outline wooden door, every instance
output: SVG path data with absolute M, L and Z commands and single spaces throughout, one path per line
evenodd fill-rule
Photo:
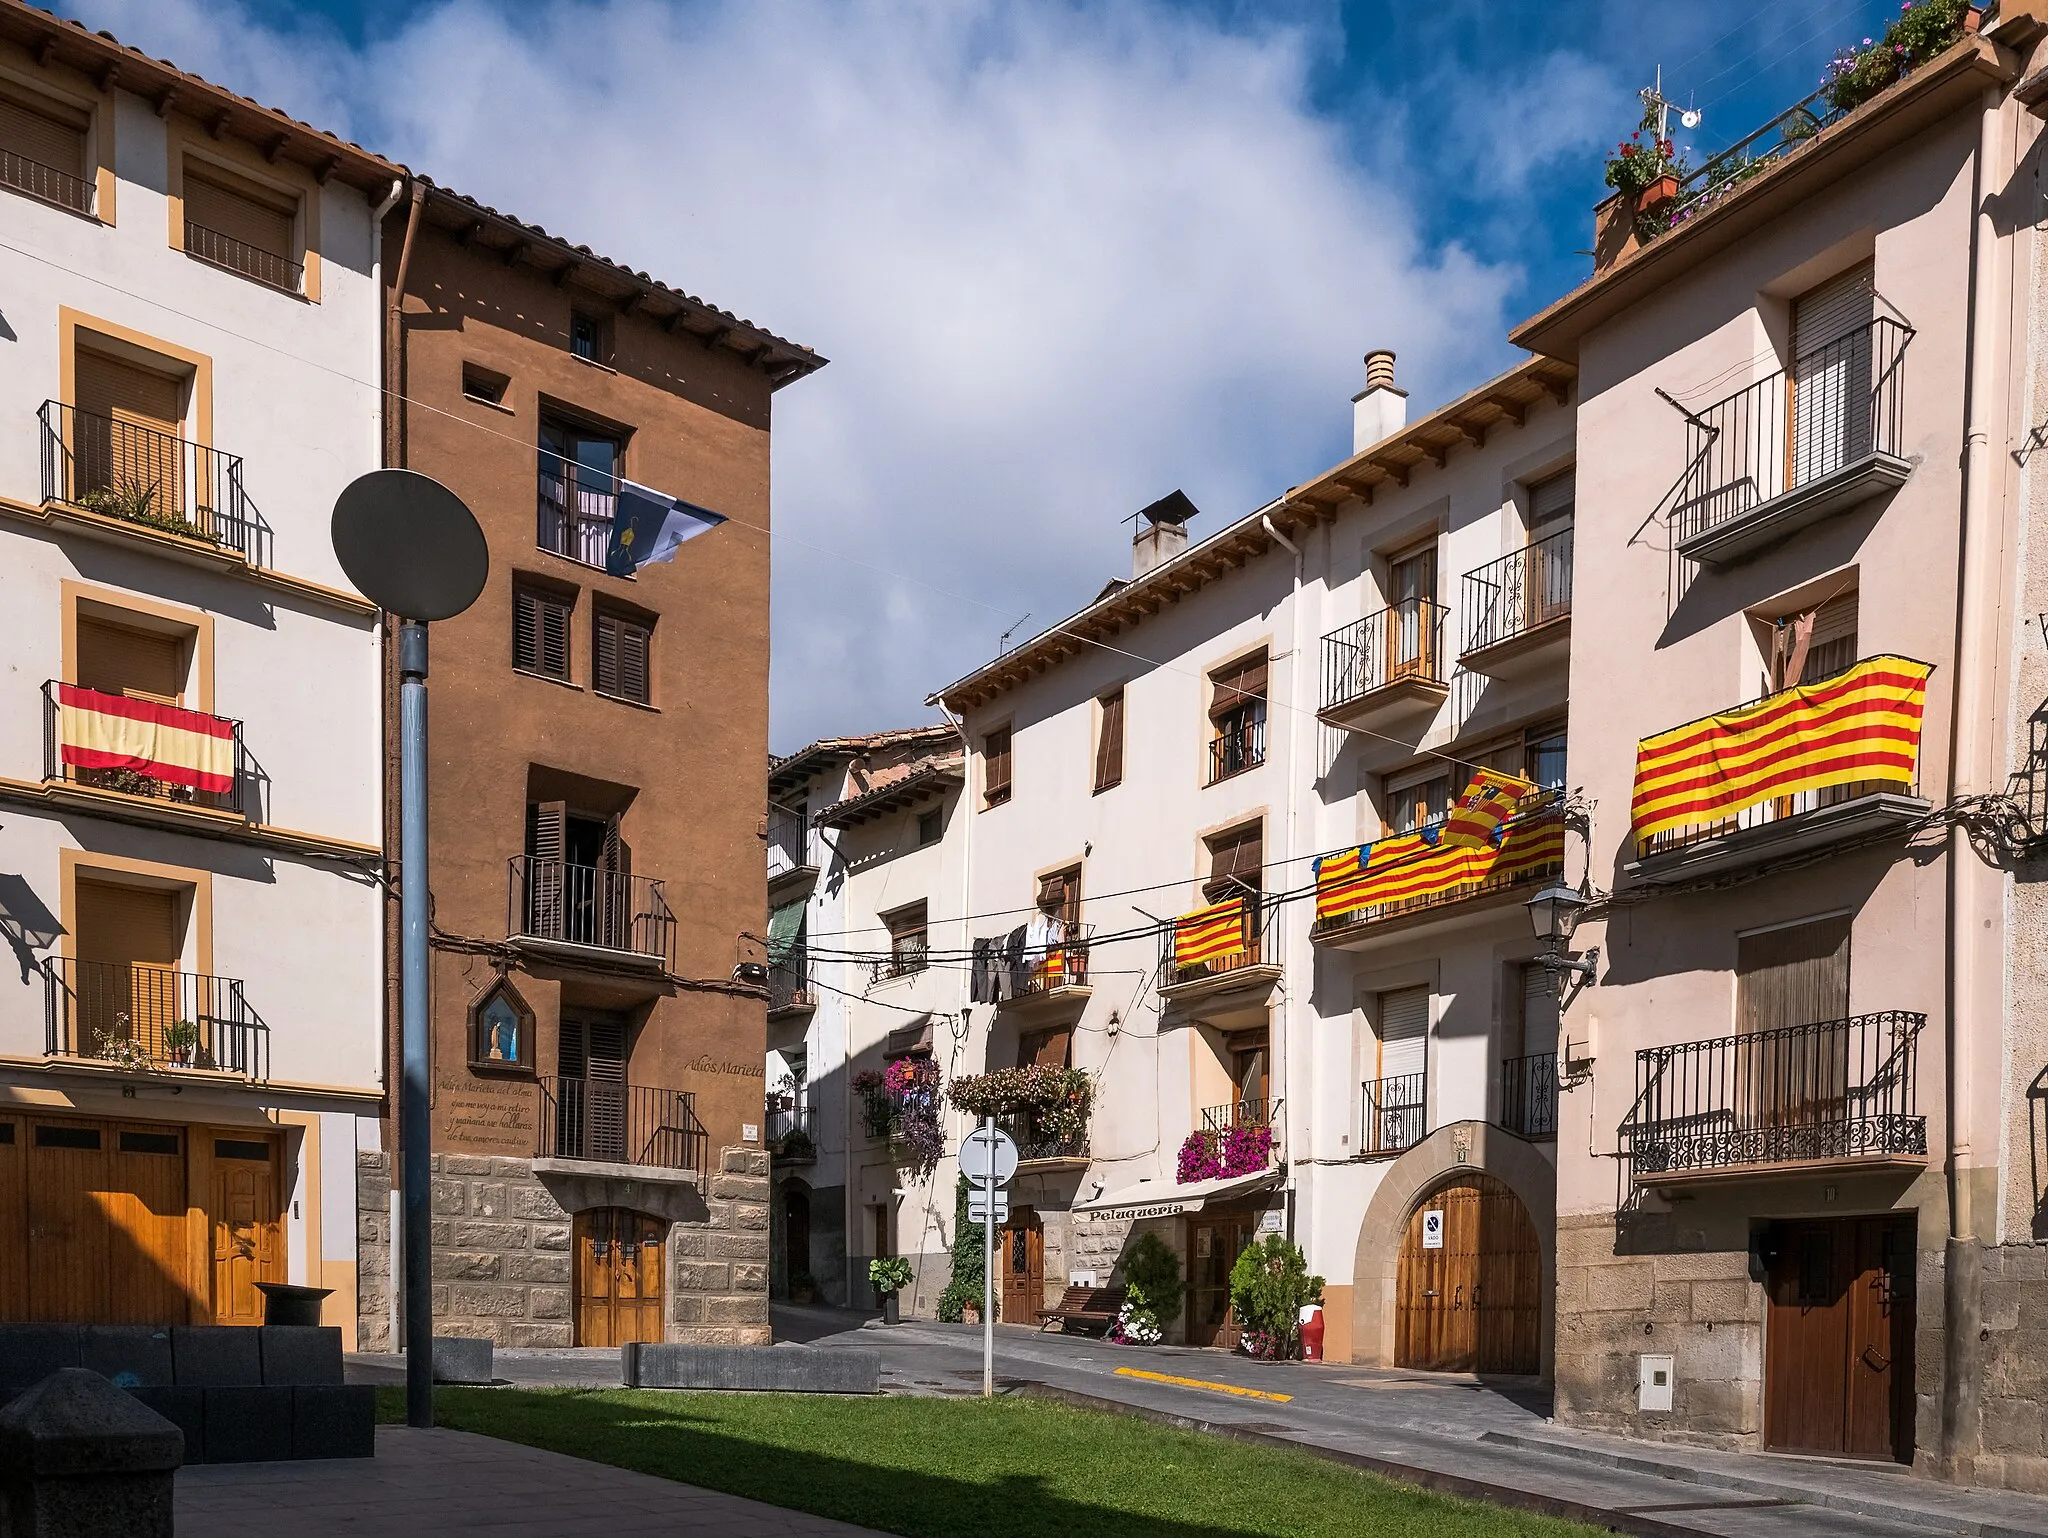
M 109 1229 L 110 1271 L 109 1321 L 156 1325 L 191 1322 L 194 1291 L 189 1273 L 186 1128 L 161 1125 L 111 1125 L 110 1180 L 105 1209 Z
M 1889 1216 L 1780 1223 L 1773 1232 L 1774 1257 L 1768 1272 L 1764 1399 L 1766 1445 L 1774 1450 L 1910 1461 L 1912 1448 L 1914 1292 L 1914 1220 Z
M 1384 681 L 1390 683 L 1412 676 L 1430 678 L 1436 677 L 1435 652 L 1435 604 L 1437 577 L 1436 551 L 1433 544 L 1389 564 L 1389 614 L 1386 629 L 1386 663 Z
M 1190 1345 L 1236 1348 L 1240 1330 L 1230 1302 L 1230 1274 L 1238 1256 L 1253 1237 L 1249 1223 L 1237 1218 L 1191 1219 L 1190 1224 L 1191 1263 L 1188 1302 L 1187 1338 Z
M 660 1342 L 663 1338 L 663 1288 L 666 1224 L 655 1218 L 625 1209 L 605 1208 L 578 1213 L 574 1221 L 576 1264 L 576 1344 L 608 1347 L 634 1342 Z
M 151 511 L 183 513 L 186 502 L 181 428 L 183 381 L 175 376 L 92 351 L 80 350 L 75 357 L 77 421 L 73 435 L 76 493 L 81 496 L 96 491 L 113 491 L 126 498 L 148 496 Z
M 1010 1222 L 1001 1232 L 1001 1292 L 999 1317 L 1005 1322 L 1017 1324 L 1035 1324 L 1038 1312 L 1045 1307 L 1044 1286 L 1043 1228 L 1035 1211 L 1027 1206 L 1012 1210 Z
M 107 1131 L 102 1124 L 38 1119 L 30 1121 L 27 1215 L 29 1319 L 54 1323 L 94 1323 L 106 1320 L 109 1307 L 109 1231 L 100 1197 L 108 1183 Z
M 27 1122 L 19 1116 L 0 1116 L 0 1322 L 18 1322 L 30 1319 L 27 1177 Z
M 1515 1193 L 1492 1176 L 1471 1175 L 1438 1190 L 1416 1206 L 1404 1237 L 1397 1278 L 1396 1365 L 1426 1370 L 1491 1373 L 1535 1373 L 1540 1365 L 1541 1259 L 1534 1225 Z M 1440 1235 L 1440 1245 L 1428 1243 L 1432 1228 Z
M 239 1132 L 210 1136 L 213 1178 L 211 1190 L 213 1322 L 225 1325 L 257 1325 L 263 1321 L 263 1299 L 256 1282 L 286 1280 L 281 1202 L 278 1141 L 274 1136 Z

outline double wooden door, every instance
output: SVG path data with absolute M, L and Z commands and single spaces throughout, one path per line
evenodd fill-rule
M 1039 1311 L 1044 1308 L 1044 1229 L 1034 1209 L 1021 1207 L 1012 1210 L 1010 1222 L 1001 1232 L 999 1317 L 1010 1324 L 1036 1324 Z
M 1765 1351 L 1764 1426 L 1766 1446 L 1776 1450 L 1910 1461 L 1912 1451 L 1915 1227 L 1912 1217 L 1886 1216 L 1780 1223 L 1771 1235 Z
M 1404 1236 L 1397 1279 L 1396 1362 L 1398 1366 L 1440 1371 L 1528 1374 L 1540 1370 L 1541 1260 L 1535 1227 L 1520 1199 L 1495 1177 L 1474 1173 L 1438 1190 L 1416 1206 Z
M 1239 1215 L 1190 1219 L 1191 1262 L 1188 1301 L 1187 1339 L 1190 1345 L 1236 1348 L 1240 1330 L 1230 1300 L 1230 1274 L 1239 1255 L 1253 1241 L 1253 1219 Z
M 656 1218 L 622 1208 L 600 1208 L 577 1214 L 574 1221 L 576 1296 L 576 1344 L 583 1346 L 614 1346 L 634 1342 L 662 1342 L 666 1223 Z

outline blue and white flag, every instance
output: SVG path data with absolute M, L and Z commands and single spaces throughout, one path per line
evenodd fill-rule
M 682 543 L 727 521 L 722 515 L 636 483 L 621 480 L 605 564 L 608 574 L 624 576 L 647 564 L 670 561 Z

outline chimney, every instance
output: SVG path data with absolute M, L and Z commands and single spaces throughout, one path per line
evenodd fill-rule
M 1198 511 L 1182 491 L 1177 490 L 1141 510 L 1136 518 L 1137 530 L 1133 541 L 1132 576 L 1134 580 L 1181 552 L 1187 545 L 1189 536 L 1185 525 Z
M 1366 388 L 1354 397 L 1354 453 L 1361 452 L 1405 427 L 1407 393 L 1395 386 L 1395 352 L 1379 348 L 1365 355 Z

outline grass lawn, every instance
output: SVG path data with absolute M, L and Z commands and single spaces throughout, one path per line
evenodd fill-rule
M 1588 1527 L 1414 1490 L 1310 1456 L 1034 1400 L 715 1394 L 680 1391 L 443 1389 L 436 1389 L 437 1423 L 802 1510 L 913 1538 L 984 1534 L 1023 1538 L 1229 1538 L 1233 1535 L 1316 1538 L 1326 1535 L 1429 1535 L 1433 1538 L 1591 1538 Z M 382 1419 L 403 1422 L 403 1389 L 379 1390 Z

